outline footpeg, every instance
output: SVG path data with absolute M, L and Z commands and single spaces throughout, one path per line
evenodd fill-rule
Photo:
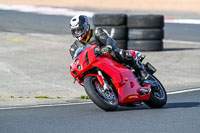
M 147 94 L 151 91 L 149 89 L 145 89 L 141 88 L 139 91 L 140 96 L 141 95 Z

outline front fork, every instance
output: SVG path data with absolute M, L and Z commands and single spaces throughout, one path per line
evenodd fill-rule
M 109 90 L 109 86 L 102 73 L 100 70 L 97 70 L 99 76 L 100 75 L 102 77 L 104 84 L 101 86 L 103 86 L 103 90 L 101 91 L 106 92 L 104 91 Z

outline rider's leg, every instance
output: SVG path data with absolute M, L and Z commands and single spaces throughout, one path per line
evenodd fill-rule
M 118 52 L 117 56 L 118 54 L 118 58 L 120 58 L 122 60 L 124 60 L 122 61 L 134 67 L 134 66 L 138 64 L 136 63 L 137 61 L 137 52 L 133 50 L 128 50 L 118 49 L 117 53 Z
M 139 68 L 141 67 L 137 65 L 139 64 L 136 62 L 142 58 L 142 53 L 138 51 L 131 50 L 127 50 L 132 54 L 133 57 L 133 61 L 134 59 L 133 64 L 135 65 L 133 65 L 135 69 L 139 70 L 141 74 L 142 78 L 145 78 L 143 79 L 144 81 L 146 76 L 147 76 L 143 69 Z
M 122 61 L 120 62 L 123 62 L 131 66 L 135 69 L 135 71 L 139 72 L 140 76 L 141 76 L 142 80 L 145 80 L 146 75 L 142 68 L 139 66 L 138 61 L 142 55 L 141 52 L 132 50 L 129 50 L 117 49 L 115 53 L 116 53 L 118 59 Z

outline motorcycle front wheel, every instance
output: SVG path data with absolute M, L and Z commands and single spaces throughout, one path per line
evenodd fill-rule
M 113 111 L 117 110 L 118 106 L 118 98 L 111 85 L 107 85 L 109 86 L 109 89 L 107 89 L 104 91 L 102 90 L 104 90 L 102 86 L 99 82 L 97 78 L 94 76 L 89 76 L 84 79 L 84 87 L 86 92 L 89 97 L 97 106 L 106 111 Z
M 166 104 L 167 100 L 167 95 L 165 89 L 158 79 L 155 76 L 151 75 L 150 76 L 148 79 L 154 82 L 155 85 L 156 83 L 156 86 L 151 86 L 151 89 L 150 100 L 146 101 L 143 101 L 145 104 L 152 108 L 160 108 L 164 106 Z

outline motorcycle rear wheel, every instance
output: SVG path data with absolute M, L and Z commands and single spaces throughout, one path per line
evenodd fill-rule
M 118 106 L 118 98 L 116 94 L 113 90 L 111 86 L 110 89 L 105 91 L 106 92 L 101 91 L 103 88 L 96 77 L 94 76 L 89 76 L 84 79 L 84 86 L 85 90 L 89 97 L 97 106 L 106 111 L 113 111 L 117 110 Z
M 165 89 L 158 79 L 155 76 L 151 75 L 150 78 L 150 80 L 154 81 L 155 83 L 156 81 L 157 86 L 153 87 L 152 85 L 151 89 L 150 100 L 146 101 L 143 101 L 145 104 L 152 108 L 161 108 L 166 104 L 167 100 L 167 95 Z

